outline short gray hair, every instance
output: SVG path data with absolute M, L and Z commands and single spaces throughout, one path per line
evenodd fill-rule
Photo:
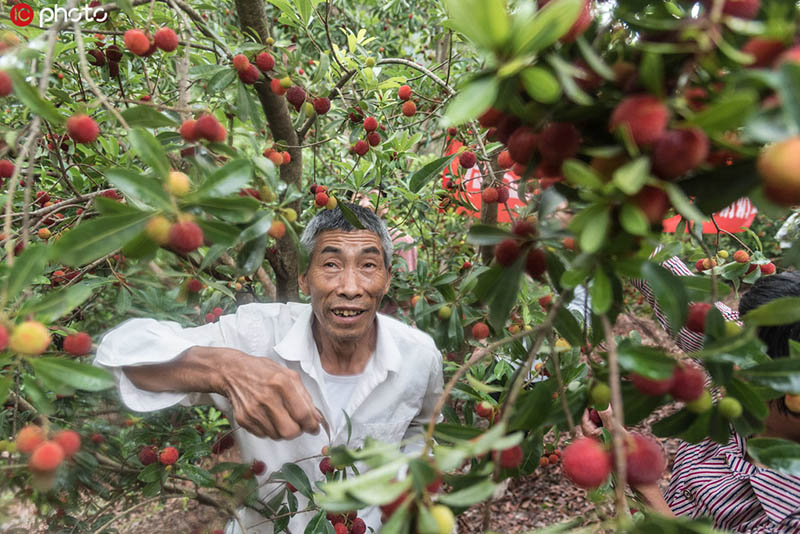
M 350 232 L 360 230 L 351 224 L 345 217 L 341 209 L 338 207 L 332 210 L 325 209 L 321 211 L 310 220 L 300 239 L 300 244 L 305 250 L 308 255 L 309 263 L 315 246 L 317 237 L 324 231 L 341 231 Z M 384 264 L 387 271 L 391 267 L 393 251 L 393 243 L 385 224 L 373 211 L 355 204 L 345 203 L 346 209 L 349 209 L 362 225 L 363 229 L 375 233 L 380 240 L 382 247 Z

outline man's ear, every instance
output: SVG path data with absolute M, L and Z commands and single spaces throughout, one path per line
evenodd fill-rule
M 391 284 L 391 279 L 392 275 L 391 266 L 387 269 L 387 276 L 385 285 L 383 289 L 383 294 L 384 296 L 389 293 L 388 292 L 390 288 Z
M 311 295 L 310 294 L 308 290 L 307 271 L 306 273 L 302 273 L 298 275 L 298 285 L 300 289 L 304 294 L 309 295 Z

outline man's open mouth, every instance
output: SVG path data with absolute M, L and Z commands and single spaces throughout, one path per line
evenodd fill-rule
M 336 308 L 338 309 L 332 309 L 332 313 L 337 316 L 342 317 L 354 317 L 363 314 L 366 310 L 346 309 Z

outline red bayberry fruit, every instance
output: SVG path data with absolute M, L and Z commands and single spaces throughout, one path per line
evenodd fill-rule
M 55 470 L 64 460 L 64 452 L 61 446 L 57 443 L 53 441 L 45 441 L 34 450 L 29 460 L 28 466 L 31 471 L 40 472 L 50 472 Z
M 378 126 L 377 120 L 373 117 L 366 117 L 363 122 L 363 126 L 366 132 L 372 132 L 376 130 Z
M 17 449 L 20 453 L 27 454 L 33 452 L 45 440 L 45 436 L 41 427 L 34 425 L 29 425 L 22 428 L 18 433 L 15 441 Z
M 355 518 L 352 523 L 349 534 L 365 534 L 366 530 L 366 525 L 362 518 Z
M 266 465 L 264 461 L 257 460 L 252 463 L 250 470 L 257 476 L 262 475 L 266 472 Z
M 520 254 L 520 247 L 518 241 L 515 239 L 506 239 L 495 246 L 495 258 L 499 265 L 505 267 L 509 267 L 516 261 Z
M 462 168 L 468 169 L 473 167 L 477 163 L 477 158 L 474 152 L 469 151 L 465 151 L 460 154 L 459 158 L 459 162 Z
M 89 115 L 79 114 L 71 117 L 66 122 L 66 127 L 69 135 L 76 143 L 90 143 L 95 141 L 99 134 L 99 128 L 96 122 Z
M 13 88 L 13 84 L 11 79 L 7 72 L 0 70 L 0 97 L 5 97 L 11 94 Z
M 172 247 L 181 252 L 187 253 L 195 250 L 203 244 L 204 237 L 202 229 L 195 223 L 191 221 L 173 223 L 169 230 L 169 243 Z
M 233 68 L 239 72 L 245 71 L 250 67 L 250 63 L 248 58 L 243 54 L 238 54 L 233 57 Z
M 198 280 L 193 278 L 188 281 L 186 286 L 188 292 L 193 293 L 197 293 L 203 289 L 203 283 Z
M 180 128 L 179 132 L 181 136 L 185 141 L 189 142 L 193 142 L 197 141 L 200 137 L 196 130 L 196 123 L 197 121 L 193 119 L 190 119 L 183 122 Z
M 660 380 L 652 379 L 635 373 L 630 376 L 635 388 L 644 394 L 652 396 L 660 396 L 666 394 L 672 388 L 674 381 L 674 374 L 668 378 Z
M 738 250 L 733 254 L 733 258 L 735 262 L 742 263 L 746 263 L 750 261 L 750 259 L 749 255 L 746 251 L 742 250 Z
M 157 47 L 163 51 L 167 52 L 171 52 L 177 49 L 178 45 L 178 39 L 176 33 L 171 28 L 163 27 L 155 32 L 154 37 L 154 42 Z
M 327 113 L 330 109 L 331 105 L 329 98 L 325 97 L 319 97 L 314 100 L 313 104 L 315 112 L 319 115 L 323 115 Z
M 159 456 L 159 460 L 162 465 L 171 465 L 176 463 L 179 455 L 178 451 L 175 447 L 169 446 L 162 450 Z
M 500 465 L 503 469 L 515 469 L 521 465 L 523 460 L 523 451 L 520 445 L 517 445 L 501 451 L 495 451 L 494 458 Z
M 634 203 L 643 211 L 650 224 L 660 224 L 671 205 L 669 198 L 665 191 L 657 187 L 651 186 L 645 186 L 633 199 Z
M 536 235 L 536 228 L 529 220 L 521 219 L 514 222 L 511 229 L 512 233 L 522 238 L 526 238 L 531 237 Z
M 369 145 L 365 140 L 360 140 L 355 143 L 354 148 L 354 152 L 358 155 L 363 157 L 367 153 L 369 149 Z
M 238 71 L 238 75 L 241 81 L 246 84 L 253 84 L 258 80 L 260 76 L 259 71 L 254 65 L 250 64 L 246 70 L 242 71 Z
M 691 365 L 681 365 L 677 367 L 673 376 L 674 380 L 669 392 L 674 399 L 685 402 L 690 402 L 699 398 L 704 391 L 705 375 L 703 371 L 696 367 Z
M 322 473 L 326 475 L 335 471 L 332 465 L 329 457 L 324 457 L 319 464 L 319 468 Z
M 81 444 L 81 439 L 79 434 L 72 430 L 61 430 L 53 436 L 53 441 L 57 443 L 61 446 L 64 455 L 66 459 L 70 459 L 80 448 Z
M 267 52 L 260 52 L 256 57 L 256 64 L 259 69 L 263 72 L 269 71 L 274 67 L 275 61 L 272 55 Z
M 6 159 L 2 159 L 0 162 L 0 178 L 9 178 L 13 175 L 15 168 L 14 164 L 10 161 Z
M 706 160 L 709 152 L 709 144 L 707 136 L 701 129 L 694 127 L 666 131 L 654 144 L 652 157 L 653 169 L 656 175 L 664 179 L 671 179 L 676 178 L 695 168 Z
M 315 204 L 319 207 L 325 207 L 327 204 L 329 200 L 329 196 L 324 192 L 318 192 L 315 196 Z
M 800 135 L 767 146 L 762 149 L 757 161 L 757 169 L 763 184 L 765 196 L 777 205 L 790 206 L 800 203 L 800 152 Z
M 402 100 L 407 101 L 411 98 L 413 92 L 409 85 L 402 85 L 398 90 L 398 98 Z
M 494 108 L 490 108 L 478 117 L 478 121 L 481 126 L 485 128 L 489 128 L 498 125 L 500 121 L 504 116 L 502 112 Z
M 367 139 L 371 147 L 372 146 L 376 146 L 380 144 L 381 140 L 380 134 L 378 132 L 372 131 L 374 132 L 370 132 L 367 136 Z
M 649 146 L 663 134 L 669 119 L 669 112 L 665 105 L 656 97 L 646 94 L 642 94 L 627 97 L 616 107 L 611 116 L 608 129 L 615 131 L 622 126 L 626 126 L 630 131 L 633 141 L 640 146 Z
M 494 415 L 495 411 L 494 406 L 490 402 L 486 401 L 481 401 L 475 405 L 475 413 L 480 417 L 487 419 L 491 419 Z
M 580 134 L 575 126 L 569 123 L 558 122 L 552 123 L 543 129 L 537 140 L 537 145 L 540 153 L 545 161 L 552 163 L 559 164 L 563 161 L 576 155 L 581 142 L 581 138 Z M 528 160 L 520 162 L 524 163 Z
M 578 17 L 568 31 L 558 40 L 564 43 L 569 43 L 573 42 L 588 29 L 592 21 L 591 12 L 590 8 L 591 4 L 590 0 L 584 0 L 583 7 Z M 540 7 L 544 7 L 551 0 L 540 0 L 539 5 Z
M 479 340 L 484 339 L 489 336 L 490 331 L 488 325 L 482 322 L 478 322 L 473 325 L 472 330 L 472 335 L 475 339 Z
M 286 93 L 286 89 L 282 85 L 280 79 L 274 77 L 270 82 L 270 87 L 273 93 L 280 96 Z
M 298 86 L 293 86 L 288 89 L 286 95 L 287 101 L 293 105 L 298 111 L 306 99 L 306 92 L 302 87 Z
M 514 162 L 510 155 L 509 151 L 506 150 L 499 153 L 497 157 L 497 163 L 500 168 L 504 169 L 508 169 L 514 166 Z
M 526 272 L 531 278 L 540 279 L 547 269 L 546 253 L 542 249 L 536 248 L 531 248 L 527 254 L 525 268 Z
M 695 332 L 702 333 L 705 331 L 705 324 L 706 316 L 712 307 L 710 303 L 699 302 L 699 303 L 690 304 L 688 318 L 686 324 L 687 329 Z
M 766 275 L 770 275 L 775 273 L 776 271 L 776 266 L 772 263 L 771 262 L 766 264 L 762 264 L 759 266 L 762 274 Z
M 771 38 L 753 37 L 742 46 L 741 51 L 754 57 L 754 62 L 747 66 L 754 68 L 762 68 L 771 66 L 784 50 L 786 48 L 784 42 L 780 40 Z
M 142 30 L 136 29 L 130 29 L 125 32 L 123 39 L 125 46 L 134 54 L 138 56 L 145 56 L 149 52 L 151 44 L 149 38 Z
M 482 201 L 489 204 L 496 203 L 498 200 L 498 193 L 496 187 L 488 187 L 481 192 Z
M 658 481 L 666 467 L 666 459 L 659 443 L 654 439 L 632 431 L 626 440 L 626 477 L 628 484 L 634 485 L 651 484 Z
M 580 487 L 588 489 L 599 487 L 606 481 L 611 471 L 611 457 L 601 444 L 593 439 L 585 437 L 574 441 L 564 449 L 561 460 L 564 473 L 571 481 Z
M 410 117 L 415 115 L 417 111 L 417 106 L 413 101 L 409 100 L 404 102 L 401 107 L 401 111 L 404 116 Z
M 158 448 L 153 445 L 149 445 L 144 447 L 140 450 L 138 454 L 138 458 L 141 463 L 146 466 L 154 463 L 158 461 Z
M 538 142 L 538 136 L 533 129 L 527 126 L 522 126 L 515 129 L 508 138 L 508 150 L 511 157 L 514 161 L 523 165 L 527 164 L 533 155 Z
M 84 332 L 79 332 L 79 333 L 66 336 L 63 343 L 63 348 L 65 352 L 77 356 L 81 356 L 89 353 L 91 349 L 92 341 L 88 333 Z

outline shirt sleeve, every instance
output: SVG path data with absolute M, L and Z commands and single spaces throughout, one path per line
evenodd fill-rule
M 652 291 L 647 282 L 641 279 L 633 279 L 632 283 L 643 295 L 654 311 L 658 321 L 666 331 L 670 331 L 670 324 L 668 319 L 661 309 Z M 702 350 L 704 338 L 702 334 L 691 331 L 685 328 L 680 328 L 676 342 L 683 351 L 689 353 Z M 676 255 L 662 262 L 662 266 L 677 276 L 696 276 Z M 715 304 L 725 320 L 739 322 L 739 313 L 718 300 Z
M 443 362 L 441 354 L 435 347 L 432 348 L 433 354 L 431 360 L 431 367 L 429 371 L 427 387 L 423 397 L 423 401 L 420 410 L 412 420 L 408 428 L 405 433 L 403 440 L 408 443 L 403 450 L 407 453 L 419 453 L 424 448 L 424 437 L 430 420 L 433 415 L 435 407 L 443 392 Z M 440 413 L 437 422 L 442 421 L 443 417 Z
M 149 318 L 137 318 L 126 321 L 109 331 L 103 336 L 97 349 L 94 364 L 107 369 L 115 375 L 123 403 L 129 408 L 136 411 L 152 411 L 162 409 L 180 403 L 189 404 L 208 400 L 208 396 L 182 392 L 153 392 L 137 388 L 123 372 L 122 367 L 164 363 L 174 360 L 190 347 L 197 346 L 226 347 L 237 348 L 237 335 L 242 317 L 240 313 L 223 316 L 216 322 L 196 327 L 185 328 L 175 321 L 160 321 Z

